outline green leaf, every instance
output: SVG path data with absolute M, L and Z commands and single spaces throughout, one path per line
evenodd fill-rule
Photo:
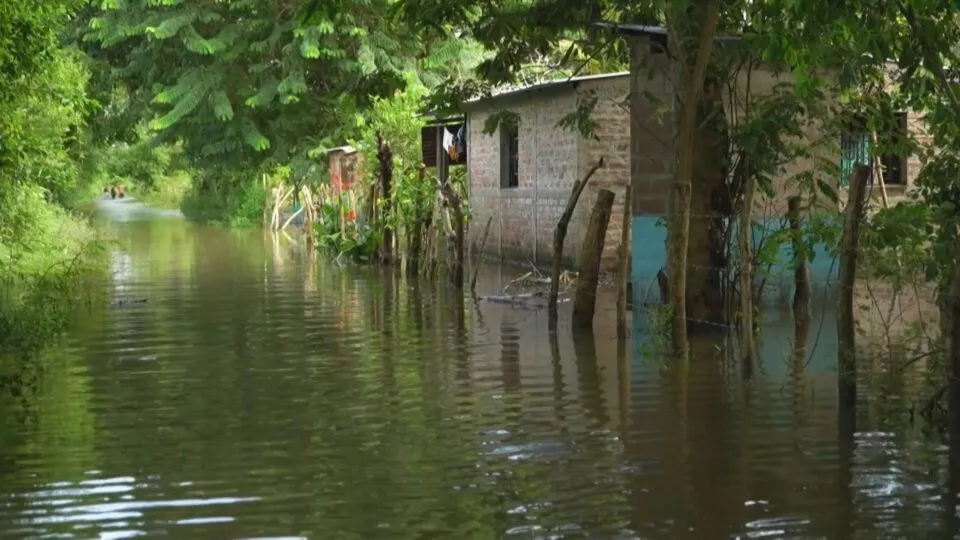
M 243 123 L 242 132 L 245 142 L 257 152 L 261 152 L 270 148 L 271 144 L 269 139 L 263 135 L 254 123 L 248 119 Z
M 194 13 L 187 12 L 176 15 L 165 20 L 158 26 L 154 27 L 147 27 L 144 33 L 153 38 L 163 40 L 174 36 L 183 28 L 189 25 L 194 19 Z
M 252 96 L 245 101 L 245 105 L 252 108 L 262 107 L 268 105 L 273 101 L 277 94 L 279 83 L 274 79 L 268 79 L 261 87 L 256 95 Z
M 321 37 L 321 33 L 317 26 L 311 26 L 303 30 L 300 46 L 300 53 L 303 58 L 311 59 L 315 59 L 320 57 L 319 41 Z
M 232 119 L 234 115 L 234 112 L 229 99 L 225 91 L 221 89 L 210 93 L 208 98 L 217 118 L 222 121 L 228 121 Z

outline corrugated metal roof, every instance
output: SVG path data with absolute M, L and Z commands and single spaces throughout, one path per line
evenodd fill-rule
M 505 97 L 518 95 L 529 92 L 551 88 L 558 88 L 565 85 L 569 85 L 573 86 L 579 83 L 584 82 L 626 77 L 630 75 L 629 71 L 620 72 L 580 76 L 565 78 L 537 83 L 529 85 L 504 85 L 492 91 L 491 95 L 473 98 L 466 101 L 467 104 L 476 104 Z
M 627 35 L 650 36 L 668 36 L 668 29 L 663 26 L 634 24 L 626 24 L 603 22 L 597 22 L 592 25 L 613 30 L 619 33 Z M 714 38 L 718 41 L 734 41 L 741 40 L 743 36 L 725 36 L 719 35 Z
M 344 146 L 328 148 L 323 151 L 328 154 L 334 152 L 341 151 L 348 154 L 357 152 L 356 148 L 350 145 L 346 145 Z
M 436 122 L 440 123 L 451 122 L 460 122 L 464 121 L 464 116 L 460 114 L 449 115 L 443 116 L 434 111 L 425 111 L 414 115 L 418 118 L 427 118 L 429 122 Z

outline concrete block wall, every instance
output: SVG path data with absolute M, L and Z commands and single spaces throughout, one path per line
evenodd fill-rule
M 667 214 L 671 188 L 674 158 L 675 120 L 673 103 L 674 95 L 673 84 L 676 74 L 671 71 L 671 67 L 665 55 L 648 55 L 646 43 L 639 41 L 634 43 L 634 61 L 631 78 L 631 105 L 632 110 L 630 167 L 633 180 L 633 215 L 658 218 Z
M 573 186 L 602 151 L 610 168 L 597 174 L 591 182 L 598 182 L 583 194 L 568 228 L 564 249 L 564 261 L 574 267 L 579 258 L 582 239 L 599 187 L 613 188 L 618 197 L 608 233 L 604 256 L 606 269 L 614 269 L 622 216 L 622 189 L 629 180 L 629 112 L 614 105 L 614 98 L 622 99 L 629 87 L 627 76 L 580 83 L 542 93 L 532 93 L 509 102 L 492 101 L 472 108 L 468 114 L 468 152 L 469 196 L 473 217 L 467 239 L 472 245 L 480 242 L 487 219 L 493 216 L 485 253 L 502 259 L 548 265 L 553 257 L 553 237 L 556 225 L 565 208 Z M 482 133 L 486 119 L 500 110 L 509 110 L 519 115 L 519 187 L 501 189 L 500 168 L 500 133 L 489 135 Z M 586 140 L 577 132 L 557 127 L 557 123 L 566 115 L 576 110 L 578 99 L 587 96 L 591 89 L 601 98 L 594 116 L 601 126 L 598 132 L 601 141 Z
M 667 215 L 671 189 L 673 161 L 675 157 L 674 146 L 675 120 L 673 106 L 673 85 L 676 75 L 665 55 L 649 55 L 649 45 L 642 41 L 633 41 L 634 52 L 631 80 L 631 105 L 632 109 L 630 166 L 633 183 L 631 282 L 633 282 L 634 306 L 641 305 L 648 295 L 657 298 L 656 273 L 666 262 L 666 229 L 657 223 Z M 642 310 L 634 309 L 635 320 L 643 319 Z
M 914 186 L 920 171 L 923 165 L 921 153 L 932 144 L 932 137 L 929 133 L 927 127 L 924 117 L 924 113 L 917 111 L 907 111 L 907 132 L 915 138 L 921 147 L 920 152 L 915 152 L 908 157 L 906 161 L 906 182 L 907 186 Z

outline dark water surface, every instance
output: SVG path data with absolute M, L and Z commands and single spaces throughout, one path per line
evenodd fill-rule
M 608 314 L 600 316 L 596 340 L 573 342 L 561 328 L 559 343 L 550 344 L 544 313 L 489 303 L 459 305 L 443 288 L 419 290 L 369 269 L 344 269 L 308 258 L 260 233 L 219 230 L 149 213 L 132 200 L 103 205 L 120 241 L 106 292 L 111 298 L 148 299 L 147 303 L 87 310 L 64 345 L 48 354 L 49 369 L 38 393 L 25 404 L 0 397 L 0 538 L 123 538 L 146 535 L 179 538 L 864 538 L 944 538 L 945 448 L 910 431 L 883 425 L 876 410 L 897 396 L 882 396 L 867 406 L 851 448 L 838 442 L 835 374 L 814 368 L 802 376 L 789 376 L 789 358 L 766 358 L 755 379 L 746 382 L 724 363 L 720 345 L 704 344 L 687 368 L 664 370 L 634 347 L 617 348 Z M 480 276 L 479 292 L 499 291 L 517 272 L 496 270 Z

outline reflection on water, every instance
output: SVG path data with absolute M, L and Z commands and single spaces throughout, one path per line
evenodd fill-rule
M 449 289 L 391 279 L 383 270 L 318 264 L 262 233 L 220 230 L 154 215 L 131 200 L 101 205 L 119 238 L 115 271 L 103 292 L 110 297 L 147 298 L 147 303 L 98 308 L 82 315 L 65 346 L 49 352 L 50 369 L 27 417 L 17 414 L 15 402 L 0 402 L 0 537 L 122 538 L 155 533 L 176 537 L 487 538 L 513 537 L 688 538 L 942 538 L 946 449 L 902 429 L 885 429 L 870 414 L 860 420 L 861 430 L 845 447 L 837 432 L 836 388 L 830 372 L 798 372 L 806 355 L 760 360 L 787 368 L 759 369 L 751 380 L 738 377 L 725 359 L 725 343 L 695 343 L 690 364 L 667 368 L 617 344 L 610 313 L 601 314 L 595 339 L 573 341 L 564 329 L 550 340 L 544 313 L 497 304 L 455 301 Z M 508 270 L 482 273 L 477 290 L 496 291 L 513 277 Z

